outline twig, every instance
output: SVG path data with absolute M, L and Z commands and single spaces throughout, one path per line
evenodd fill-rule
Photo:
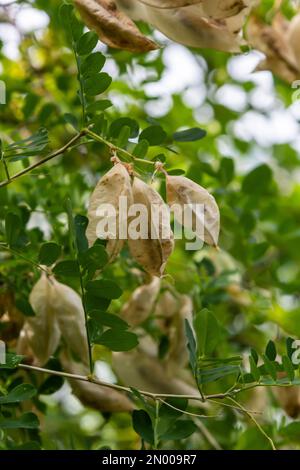
M 269 442 L 271 446 L 272 450 L 277 450 L 274 443 L 272 439 L 264 430 L 251 413 L 247 410 L 238 402 L 231 397 L 229 397 L 227 398 L 231 401 L 252 420 L 257 427 L 261 434 L 265 436 L 265 437 Z
M 49 161 L 57 156 L 61 155 L 62 154 L 67 150 L 76 142 L 87 133 L 83 130 L 77 134 L 61 148 L 48 155 L 42 159 L 38 161 L 24 169 L 12 176 L 8 179 L 0 183 L 0 188 L 6 186 L 10 184 L 17 179 L 32 171 L 34 169 Z

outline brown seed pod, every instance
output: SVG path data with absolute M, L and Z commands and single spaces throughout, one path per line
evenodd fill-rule
M 174 376 L 167 371 L 165 365 L 156 358 L 147 354 L 140 349 L 128 352 L 113 353 L 113 359 L 112 364 L 115 371 L 120 380 L 127 386 L 154 393 L 181 394 L 185 394 L 199 396 L 198 390 L 188 383 L 190 381 L 184 380 L 177 376 Z M 191 383 L 193 383 L 192 376 L 190 378 Z
M 149 284 L 142 285 L 135 290 L 128 301 L 124 305 L 119 315 L 131 326 L 136 326 L 144 322 L 152 312 L 160 289 L 160 279 L 154 276 Z
M 294 16 L 289 25 L 289 27 L 287 33 L 287 40 L 288 44 L 293 52 L 298 69 L 300 72 L 300 14 L 296 14 L 298 15 Z
M 190 229 L 201 239 L 210 245 L 217 246 L 220 228 L 220 213 L 216 202 L 213 196 L 205 189 L 188 178 L 181 176 L 170 176 L 168 175 L 166 179 L 167 181 L 167 198 L 169 206 L 171 207 L 176 204 L 182 210 L 181 213 L 184 214 L 184 210 L 188 207 L 192 208 L 192 216 L 188 222 L 187 217 L 183 217 L 184 220 L 180 220 L 177 210 L 174 215 L 176 219 L 186 227 Z M 194 208 L 195 203 L 204 209 L 204 221 L 202 214 L 197 213 Z
M 88 216 L 89 222 L 86 233 L 87 238 L 90 246 L 93 245 L 97 238 L 109 239 L 105 249 L 108 253 L 110 261 L 114 260 L 121 250 L 124 244 L 124 240 L 119 238 L 119 228 L 118 223 L 120 216 L 122 225 L 127 223 L 126 219 L 120 211 L 120 196 L 127 199 L 128 208 L 132 204 L 133 198 L 132 194 L 131 181 L 129 174 L 125 167 L 120 163 L 118 163 L 103 176 L 97 184 L 91 196 L 88 211 Z M 97 215 L 97 210 L 105 204 L 109 204 L 115 209 L 116 221 L 116 233 L 110 236 L 101 232 L 97 228 L 98 224 L 105 220 L 109 222 L 108 216 L 101 216 Z
M 115 390 L 95 384 L 79 380 L 69 379 L 70 384 L 73 392 L 83 404 L 103 412 L 118 412 L 131 411 L 134 407 L 132 402 L 123 394 Z M 81 363 L 75 362 L 71 359 L 69 355 L 64 352 L 60 357 L 61 362 L 64 369 L 68 373 L 81 375 L 85 376 L 89 376 L 89 369 Z
M 294 52 L 295 45 L 294 40 L 296 36 L 293 31 L 294 25 L 290 31 L 290 24 L 279 12 L 274 18 L 272 25 L 263 23 L 260 19 L 254 16 L 249 19 L 246 32 L 248 41 L 251 46 L 264 53 L 267 58 L 258 65 L 258 70 L 270 70 L 284 80 L 290 83 L 298 79 L 300 67 Z
M 28 317 L 23 328 L 23 334 L 27 339 L 29 346 L 38 362 L 42 365 L 46 363 L 51 355 L 54 353 L 58 346 L 61 335 L 57 320 L 55 311 L 52 304 L 53 298 L 53 284 L 44 273 L 32 289 L 29 299 L 32 307 L 35 313 L 34 317 Z
M 274 392 L 276 397 L 278 401 L 281 406 L 290 417 L 295 418 L 299 417 L 300 413 L 300 391 L 298 385 L 293 387 L 278 387 L 274 388 Z
M 139 204 L 142 210 L 141 215 L 147 216 L 147 220 L 143 219 L 139 225 L 140 229 L 140 238 L 134 239 L 131 229 L 137 228 L 136 219 L 129 218 L 129 229 L 128 240 L 130 253 L 136 260 L 148 273 L 159 277 L 163 275 L 166 263 L 174 248 L 174 239 L 170 226 L 170 216 L 167 207 L 158 192 L 135 176 L 132 189 L 133 191 L 133 200 L 134 204 Z M 155 218 L 154 212 L 160 215 Z
M 84 313 L 80 296 L 74 290 L 67 286 L 58 282 L 52 277 L 47 277 L 44 273 L 39 280 L 34 286 L 30 295 L 30 302 L 36 314 L 34 317 L 28 317 L 20 334 L 18 346 L 19 351 L 27 349 L 31 350 L 36 360 L 40 364 L 45 364 L 49 358 L 56 350 L 61 339 L 65 342 L 65 346 L 77 357 L 85 364 L 88 364 L 88 352 L 85 326 Z
M 233 52 L 238 52 L 243 42 L 240 33 L 249 9 L 240 10 L 236 8 L 228 11 L 240 12 L 230 17 L 228 12 L 224 12 L 215 6 L 215 16 L 209 16 L 212 12 L 208 0 L 193 3 L 186 6 L 179 7 L 177 1 L 174 8 L 159 8 L 160 2 L 155 1 L 156 6 L 149 6 L 148 2 L 121 0 L 117 0 L 118 6 L 134 20 L 142 20 L 151 24 L 171 39 L 187 46 L 201 48 L 211 48 Z M 209 12 L 204 12 L 204 3 L 206 8 Z M 150 0 L 153 5 L 154 0 Z
M 51 299 L 52 307 L 55 313 L 61 334 L 61 337 L 65 344 L 80 361 L 87 366 L 89 363 L 89 359 L 87 337 L 86 332 L 84 312 L 80 296 L 72 289 L 68 286 L 58 282 L 52 278 L 52 286 Z
M 192 323 L 193 311 L 193 305 L 191 300 L 188 296 L 179 294 L 175 297 L 171 292 L 165 291 L 160 297 L 155 309 L 155 316 L 157 324 L 163 333 L 167 336 L 169 343 L 169 349 L 167 355 L 164 360 L 169 370 L 177 370 L 179 366 L 184 367 L 187 365 L 188 359 L 187 343 L 185 329 L 185 320 L 188 320 L 190 324 Z
M 90 28 L 95 30 L 101 40 L 110 47 L 123 49 L 133 52 L 145 52 L 157 49 L 159 46 L 142 34 L 129 17 L 117 8 L 116 2 L 112 0 L 75 0 L 75 3 L 84 21 Z

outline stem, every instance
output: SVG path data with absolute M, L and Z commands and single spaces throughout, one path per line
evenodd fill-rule
M 83 136 L 87 133 L 83 130 L 77 134 L 61 148 L 57 150 L 40 160 L 31 165 L 12 176 L 8 179 L 0 183 L 0 188 L 8 185 L 18 178 L 21 177 L 30 172 L 34 169 L 49 161 L 57 156 L 61 155 L 62 154 L 68 149 Z
M 95 140 L 105 145 L 112 151 L 121 153 L 131 160 L 132 160 L 136 162 L 140 162 L 152 165 L 152 166 L 156 164 L 156 162 L 142 159 L 136 157 L 132 154 L 126 150 L 123 149 L 113 144 L 104 138 L 98 135 L 89 129 L 84 129 L 85 133 Z
M 78 75 L 78 79 L 80 88 L 79 91 L 80 99 L 82 110 L 82 126 L 83 128 L 86 124 L 86 108 L 85 110 L 86 104 L 83 82 L 81 73 L 80 66 L 79 58 L 76 51 L 76 46 L 74 42 L 74 40 L 72 44 L 72 45 L 75 57 L 77 67 Z
M 154 430 L 154 450 L 156 450 L 158 449 L 159 441 L 158 436 L 158 432 L 159 414 L 160 402 L 159 400 L 155 400 L 155 413 Z
M 87 338 L 87 343 L 89 359 L 89 363 L 90 373 L 93 374 L 93 364 L 91 348 L 91 343 L 89 330 L 88 325 L 88 314 L 86 310 L 85 301 L 85 296 L 83 282 L 80 264 L 77 256 L 77 261 L 79 272 L 81 294 L 82 296 L 82 304 L 84 312 L 85 321 L 85 325 Z
M 269 442 L 271 446 L 272 450 L 277 450 L 274 443 L 272 439 L 264 430 L 251 413 L 247 410 L 238 402 L 231 397 L 229 397 L 227 398 L 231 401 L 252 420 L 257 427 L 261 434 L 265 436 L 265 437 Z

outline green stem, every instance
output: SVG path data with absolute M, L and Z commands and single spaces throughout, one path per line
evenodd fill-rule
M 72 44 L 76 62 L 78 74 L 78 78 L 80 89 L 79 87 L 79 92 L 81 104 L 82 112 L 82 126 L 83 128 L 86 124 L 86 101 L 84 91 L 83 79 L 81 74 L 80 65 L 80 60 L 77 54 L 76 50 L 76 46 L 74 42 Z
M 93 361 L 92 356 L 91 343 L 88 325 L 88 315 L 85 304 L 85 295 L 83 282 L 80 264 L 77 256 L 77 261 L 79 272 L 81 294 L 82 296 L 82 303 L 84 312 L 85 320 L 85 325 L 87 338 L 87 342 L 89 361 L 89 365 L 91 376 L 93 373 Z

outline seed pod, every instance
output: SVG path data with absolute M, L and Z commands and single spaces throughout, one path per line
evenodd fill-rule
M 132 195 L 131 182 L 129 174 L 125 167 L 120 163 L 118 163 L 103 176 L 97 184 L 91 196 L 88 211 L 88 216 L 89 222 L 86 233 L 87 239 L 91 247 L 97 238 L 101 238 L 108 239 L 106 250 L 108 253 L 110 261 L 114 260 L 121 250 L 124 244 L 124 239 L 119 239 L 119 220 L 121 217 L 121 229 L 127 221 L 120 209 L 120 196 L 126 199 L 129 208 L 132 203 L 133 199 Z M 105 222 L 110 223 L 111 219 L 104 215 L 101 216 L 97 215 L 97 210 L 105 204 L 110 204 L 115 211 L 113 218 L 115 214 L 115 232 L 110 235 L 99 230 L 99 224 Z M 127 230 L 124 229 L 126 233 L 124 238 L 126 238 Z
M 60 338 L 60 332 L 55 312 L 52 305 L 53 297 L 53 284 L 44 273 L 32 289 L 29 299 L 32 307 L 35 313 L 34 317 L 28 317 L 24 326 L 23 331 L 28 341 L 30 347 L 39 363 L 43 365 L 47 362 L 50 356 L 54 353 L 58 346 Z
M 174 246 L 173 234 L 170 227 L 170 216 L 167 207 L 158 192 L 135 176 L 133 184 L 133 200 L 134 204 L 138 204 L 145 210 L 140 214 L 145 216 L 139 225 L 140 227 L 140 238 L 134 239 L 131 231 L 133 219 L 129 218 L 130 219 L 128 240 L 130 253 L 136 260 L 148 273 L 159 277 L 163 275 L 166 263 L 173 250 Z
M 299 75 L 299 67 L 294 53 L 292 44 L 294 44 L 292 38 L 294 34 L 289 37 L 289 24 L 283 16 L 278 13 L 274 18 L 272 25 L 265 24 L 256 17 L 250 17 L 247 27 L 247 36 L 249 44 L 254 48 L 264 53 L 267 58 L 259 64 L 258 70 L 270 70 L 285 81 L 291 83 L 297 79 Z
M 119 48 L 133 52 L 144 52 L 157 49 L 159 46 L 142 34 L 128 16 L 117 8 L 115 1 L 111 0 L 75 0 L 75 3 L 84 21 L 90 28 L 95 30 L 101 41 L 113 48 Z
M 174 8 L 156 8 L 160 2 L 156 1 L 156 7 L 146 5 L 140 1 L 117 0 L 118 6 L 133 19 L 145 21 L 151 24 L 171 39 L 187 46 L 201 48 L 212 48 L 232 52 L 238 52 L 242 43 L 241 38 L 239 34 L 241 27 L 237 30 L 232 29 L 227 22 L 230 18 L 238 18 L 243 26 L 246 13 L 240 18 L 241 14 L 220 20 L 217 18 L 211 18 L 205 13 L 201 2 L 182 7 Z
M 185 319 L 192 323 L 193 309 L 193 305 L 191 300 L 188 296 L 178 294 L 176 297 L 168 291 L 165 291 L 160 298 L 155 309 L 155 316 L 157 324 L 163 333 L 167 336 L 169 344 L 169 348 L 167 356 L 164 359 L 168 369 L 176 371 L 179 366 L 186 367 L 188 360 L 187 344 L 185 329 Z
M 131 411 L 134 407 L 131 401 L 123 394 L 111 389 L 95 384 L 79 380 L 69 379 L 70 384 L 73 392 L 83 404 L 103 412 L 116 412 Z M 88 376 L 90 372 L 87 367 L 80 363 L 74 362 L 69 355 L 64 352 L 60 357 L 61 362 L 64 369 L 68 373 Z
M 249 7 L 253 5 L 256 2 L 252 0 L 203 0 L 203 9 L 204 13 L 215 20 L 222 19 L 235 16 L 243 12 L 244 15 L 249 12 Z
M 80 296 L 72 289 L 68 286 L 58 282 L 54 278 L 53 281 L 51 295 L 52 308 L 56 316 L 61 333 L 61 336 L 66 345 L 81 362 L 87 366 L 89 363 L 89 359 L 85 321 L 84 312 Z
M 112 365 L 117 375 L 123 383 L 127 386 L 154 393 L 181 394 L 185 394 L 199 396 L 198 390 L 188 383 L 190 382 L 171 375 L 166 369 L 165 365 L 157 359 L 146 354 L 139 349 L 134 351 L 128 352 L 113 353 L 113 358 Z M 191 376 L 190 378 L 191 383 L 193 383 Z
M 187 178 L 182 176 L 171 176 L 167 175 L 167 198 L 169 206 L 178 205 L 182 210 L 182 215 L 184 215 L 184 211 L 187 207 L 192 209 L 192 218 L 183 217 L 183 222 L 184 226 L 190 229 L 201 239 L 210 245 L 217 246 L 220 228 L 220 213 L 216 202 L 213 196 L 204 188 Z M 204 209 L 200 215 L 193 205 L 198 204 L 200 209 Z M 178 222 L 182 223 L 177 210 L 174 215 Z
M 300 391 L 298 385 L 293 387 L 278 387 L 274 388 L 274 392 L 276 397 L 278 401 L 281 406 L 290 417 L 295 419 L 295 418 L 299 417 L 300 413 Z
M 136 326 L 144 322 L 152 312 L 160 289 L 160 281 L 158 277 L 153 277 L 152 281 L 148 284 L 143 285 L 139 287 L 135 290 L 130 298 L 123 307 L 119 315 L 131 326 Z
M 290 23 L 287 33 L 287 41 L 294 54 L 296 63 L 297 63 L 298 69 L 300 72 L 300 14 L 296 14 L 298 15 L 294 16 Z

